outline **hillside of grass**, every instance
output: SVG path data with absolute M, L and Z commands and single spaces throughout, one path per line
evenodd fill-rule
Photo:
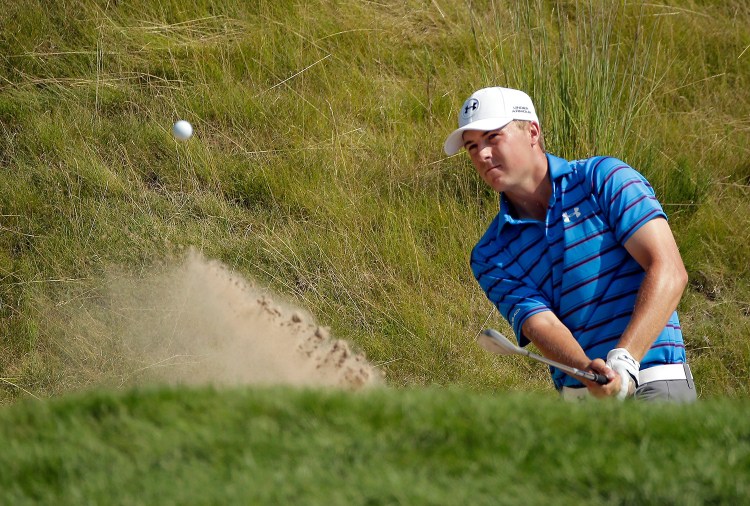
M 31 396 L 42 398 L 109 383 L 126 374 L 110 319 L 122 312 L 106 295 L 112 277 L 133 278 L 178 261 L 192 247 L 310 311 L 338 337 L 359 345 L 392 386 L 455 385 L 475 390 L 551 390 L 544 368 L 519 359 L 488 357 L 473 341 L 484 325 L 509 331 L 473 280 L 467 263 L 470 249 L 496 212 L 496 198 L 473 172 L 465 156 L 444 157 L 441 143 L 455 125 L 457 108 L 474 89 L 492 84 L 526 89 L 536 102 L 549 152 L 572 159 L 606 153 L 627 160 L 649 178 L 668 213 L 690 276 L 690 285 L 678 309 L 701 397 L 747 397 L 750 364 L 750 9 L 744 2 L 662 1 L 647 2 L 410 0 L 403 2 L 178 0 L 49 2 L 0 0 L 0 273 L 0 404 Z M 180 117 L 195 125 L 195 137 L 181 144 L 170 135 L 171 124 Z
M 750 496 L 750 427 L 747 423 L 746 402 L 716 398 L 692 406 L 604 403 L 569 404 L 548 396 L 469 394 L 463 389 L 431 389 L 375 390 L 352 394 L 328 391 L 275 389 L 235 390 L 153 390 L 74 395 L 41 403 L 33 400 L 0 409 L 0 501 L 4 504 L 250 504 L 367 505 L 544 504 L 744 504 Z

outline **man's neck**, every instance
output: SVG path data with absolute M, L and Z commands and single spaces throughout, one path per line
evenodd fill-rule
M 516 212 L 518 218 L 534 219 L 540 221 L 544 221 L 546 217 L 548 205 L 552 192 L 552 188 L 547 159 L 545 155 L 541 152 L 541 158 L 538 158 L 537 163 L 530 173 L 527 183 L 511 191 L 504 192 L 506 197 L 512 205 Z

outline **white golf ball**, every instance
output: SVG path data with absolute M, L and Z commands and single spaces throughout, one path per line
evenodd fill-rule
M 178 120 L 173 126 L 173 133 L 176 138 L 180 140 L 187 140 L 192 136 L 193 132 L 193 127 L 188 121 L 184 120 Z

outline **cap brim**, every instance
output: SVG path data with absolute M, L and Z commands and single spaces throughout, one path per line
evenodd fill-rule
M 464 145 L 463 137 L 463 132 L 470 130 L 489 131 L 502 128 L 513 120 L 512 118 L 489 118 L 472 122 L 457 129 L 448 136 L 444 144 L 444 150 L 447 155 L 455 155 Z

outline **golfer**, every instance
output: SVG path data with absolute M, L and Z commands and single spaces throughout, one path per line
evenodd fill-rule
M 688 364 L 676 308 L 687 282 L 687 275 L 667 219 L 646 178 L 622 161 L 605 155 L 571 162 L 546 153 L 541 127 L 530 96 L 519 90 L 495 87 L 479 90 L 469 97 L 459 111 L 459 128 L 448 136 L 443 149 L 451 156 L 464 147 L 481 179 L 500 195 L 500 210 L 471 253 L 471 268 L 480 286 L 512 327 L 521 347 L 532 341 L 545 357 L 577 368 L 603 374 L 611 381 L 605 385 L 574 378 L 552 367 L 553 384 L 567 400 L 590 396 L 647 399 L 690 402 L 698 398 Z

